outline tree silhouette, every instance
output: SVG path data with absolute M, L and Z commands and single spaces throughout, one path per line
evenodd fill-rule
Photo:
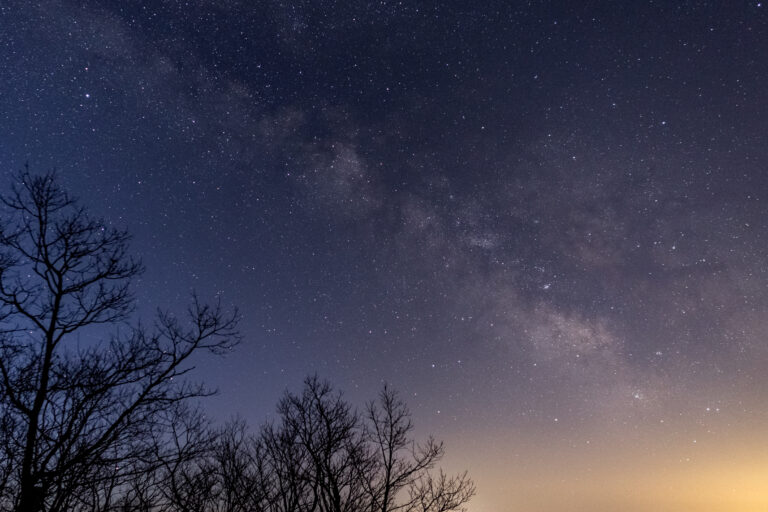
M 462 510 L 476 490 L 466 473 L 450 478 L 440 471 L 436 475 L 432 473 L 444 453 L 443 445 L 430 438 L 421 446 L 411 439 L 412 427 L 410 412 L 395 392 L 388 387 L 383 388 L 377 401 L 370 402 L 362 415 L 357 412 L 326 382 L 310 376 L 300 394 L 287 393 L 278 405 L 279 423 L 266 425 L 250 442 L 229 443 L 230 449 L 220 451 L 219 467 L 236 468 L 236 476 L 221 482 L 221 489 L 231 495 L 244 494 L 234 502 L 248 503 L 247 508 L 227 507 L 210 509 L 231 512 L 245 511 L 286 512 L 443 512 Z
M 315 377 L 306 378 L 301 393 L 286 393 L 277 406 L 278 420 L 251 434 L 243 421 L 232 422 L 216 430 L 190 399 L 210 394 L 206 388 L 187 379 L 191 356 L 202 351 L 222 353 L 238 340 L 235 315 L 201 303 L 194 297 L 184 318 L 160 311 L 151 330 L 140 325 L 102 340 L 95 326 L 123 324 L 134 310 L 129 284 L 143 269 L 128 253 L 129 235 L 97 221 L 58 185 L 52 173 L 39 176 L 23 171 L 9 194 L 0 197 L 4 210 L 0 219 L 0 510 L 22 512 L 96 511 L 100 512 L 461 512 L 476 490 L 466 473 L 451 478 L 436 468 L 444 453 L 444 446 L 430 437 L 422 445 L 412 441 L 411 413 L 395 391 L 387 387 L 360 412 L 352 407 L 330 384 Z
M 377 401 L 372 401 L 367 405 L 363 427 L 364 435 L 368 444 L 372 448 L 363 475 L 372 510 L 376 512 L 441 512 L 460 509 L 471 498 L 475 491 L 474 485 L 465 473 L 448 479 L 441 471 L 436 479 L 429 473 L 444 456 L 444 445 L 430 436 L 424 444 L 417 445 L 410 438 L 413 426 L 408 408 L 395 391 L 385 385 Z
M 127 254 L 129 235 L 91 218 L 85 209 L 59 186 L 53 173 L 37 176 L 26 170 L 19 174 L 10 193 L 2 197 L 3 212 L 0 222 L 0 509 L 22 512 L 57 511 L 75 509 L 110 509 L 115 490 L 139 486 L 137 475 L 148 475 L 181 451 L 166 446 L 167 437 L 188 418 L 189 410 L 177 405 L 209 392 L 183 378 L 191 369 L 188 363 L 193 354 L 206 350 L 219 354 L 237 340 L 235 315 L 226 315 L 218 306 L 210 307 L 193 298 L 186 319 L 160 312 L 152 330 L 134 326 L 125 336 L 114 335 L 108 340 L 80 345 L 74 333 L 94 334 L 93 325 L 123 323 L 134 309 L 129 284 L 143 269 L 140 263 Z

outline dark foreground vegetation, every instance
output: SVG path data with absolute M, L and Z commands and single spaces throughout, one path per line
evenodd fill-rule
M 430 438 L 422 444 L 413 443 L 410 412 L 394 391 L 387 387 L 361 411 L 352 408 L 328 383 L 308 377 L 300 394 L 287 393 L 278 405 L 279 421 L 252 432 L 242 421 L 216 427 L 206 420 L 196 399 L 210 394 L 209 390 L 189 379 L 191 356 L 205 351 L 221 355 L 238 342 L 237 315 L 192 298 L 185 316 L 160 311 L 151 329 L 140 325 L 125 328 L 134 307 L 129 285 L 143 268 L 128 252 L 129 235 L 91 218 L 85 209 L 59 186 L 53 174 L 35 175 L 23 171 L 3 199 L 0 217 L 0 511 L 35 512 L 83 511 L 288 512 L 442 512 L 461 510 L 475 492 L 468 475 L 448 476 L 435 467 L 443 455 L 443 445 Z M 124 326 L 103 340 L 106 326 Z

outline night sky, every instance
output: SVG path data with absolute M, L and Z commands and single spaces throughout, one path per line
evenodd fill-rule
M 205 405 L 221 422 L 237 413 L 256 426 L 269 417 L 285 389 L 297 390 L 308 373 L 330 379 L 356 405 L 374 397 L 385 380 L 401 391 L 413 413 L 419 436 L 431 433 L 447 442 L 446 469 L 468 469 L 479 489 L 469 512 L 764 511 L 768 508 L 768 66 L 768 5 L 759 1 L 453 2 L 232 0 L 175 2 L 0 2 L 0 175 L 3 189 L 26 161 L 34 172 L 57 167 L 61 181 L 98 215 L 134 234 L 132 248 L 149 269 L 135 284 L 139 315 L 149 320 L 156 306 L 183 309 L 191 292 L 241 308 L 244 342 L 227 357 L 199 360 L 198 376 L 221 391 Z

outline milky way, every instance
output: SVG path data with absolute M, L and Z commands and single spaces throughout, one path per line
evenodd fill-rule
M 304 375 L 318 372 L 360 404 L 388 380 L 406 396 L 420 431 L 447 440 L 448 467 L 469 469 L 479 487 L 469 511 L 638 510 L 764 510 L 768 505 L 766 434 L 768 430 L 768 262 L 768 87 L 768 7 L 758 2 L 565 2 L 348 2 L 319 0 L 290 2 L 5 2 L 0 8 L 0 158 L 4 186 L 26 161 L 34 171 L 56 167 L 63 182 L 109 223 L 130 229 L 134 248 L 149 270 L 136 285 L 140 315 L 150 315 L 155 306 L 182 307 L 191 289 L 242 309 L 244 342 L 229 357 L 199 364 L 199 375 L 222 391 L 205 405 L 217 419 L 239 414 L 255 424 L 267 419 L 283 390 L 298 388 Z

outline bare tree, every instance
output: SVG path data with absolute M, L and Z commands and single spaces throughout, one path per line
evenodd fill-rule
M 213 441 L 199 423 L 189 421 L 175 431 L 169 453 L 156 458 L 164 461 L 160 470 L 131 483 L 139 490 L 128 493 L 136 510 L 151 501 L 159 512 L 461 512 L 476 490 L 466 473 L 451 477 L 436 468 L 444 453 L 444 446 L 430 437 L 421 445 L 413 441 L 411 415 L 405 404 L 391 388 L 385 386 L 377 400 L 369 403 L 362 414 L 356 411 L 326 382 L 310 376 L 300 394 L 287 393 L 277 406 L 278 421 L 265 425 L 257 434 L 251 434 L 243 421 L 231 422 L 220 430 Z M 162 496 L 150 497 L 153 488 Z
M 129 235 L 91 218 L 83 207 L 60 187 L 52 173 L 36 176 L 24 170 L 2 202 L 5 209 L 0 220 L 0 509 L 28 512 L 102 508 L 111 491 L 98 498 L 89 489 L 113 490 L 129 484 L 130 476 L 146 470 L 156 458 L 157 440 L 177 419 L 167 417 L 177 403 L 209 393 L 205 388 L 184 378 L 191 369 L 189 358 L 200 351 L 223 352 L 237 340 L 235 315 L 227 315 L 218 307 L 206 306 L 194 298 L 185 319 L 160 312 L 152 330 L 135 326 L 125 335 L 79 344 L 75 332 L 90 338 L 99 332 L 92 327 L 125 321 L 134 309 L 129 284 L 142 270 L 141 264 L 127 254 Z
M 301 456 L 286 457 L 286 460 L 296 460 L 301 462 L 301 468 L 287 468 L 308 483 L 311 493 L 304 501 L 304 508 L 310 511 L 329 512 L 355 512 L 364 509 L 365 493 L 360 467 L 367 458 L 365 441 L 360 428 L 360 417 L 327 382 L 323 382 L 316 377 L 306 379 L 303 392 L 298 396 L 288 392 L 277 407 L 282 421 L 280 435 L 288 438 L 290 445 L 284 441 L 281 445 L 287 447 L 297 446 L 301 451 Z
M 227 424 L 219 431 L 214 458 L 214 464 L 219 483 L 218 492 L 218 506 L 214 509 L 219 512 L 261 512 L 281 509 L 288 510 L 299 510 L 291 501 L 278 502 L 282 497 L 279 491 L 288 487 L 285 483 L 281 485 L 271 466 L 265 445 L 261 443 L 259 437 L 250 433 L 244 420 L 235 420 Z M 285 503 L 291 503 L 285 508 Z
M 430 437 L 423 445 L 418 445 L 410 438 L 413 428 L 410 411 L 394 390 L 385 385 L 377 401 L 370 402 L 366 409 L 366 422 L 363 427 L 367 441 L 371 449 L 368 467 L 363 471 L 372 511 L 377 512 L 413 511 L 417 509 L 428 489 L 422 483 L 425 479 L 429 479 L 429 473 L 444 455 L 444 446 Z M 468 481 L 460 486 L 467 498 L 447 510 L 456 510 L 474 494 L 474 486 Z M 429 489 L 443 495 L 446 491 L 433 485 Z M 407 493 L 408 499 L 403 499 Z M 429 512 L 433 509 L 424 509 Z
M 236 468 L 239 475 L 250 474 L 245 478 L 230 478 L 238 489 L 256 488 L 262 490 L 256 501 L 251 502 L 250 510 L 270 512 L 438 512 L 460 511 L 474 494 L 474 484 L 465 474 L 449 478 L 440 471 L 436 477 L 431 474 L 445 453 L 443 445 L 430 437 L 424 444 L 417 444 L 410 437 L 413 429 L 410 413 L 404 403 L 393 390 L 385 386 L 377 401 L 370 402 L 362 415 L 358 413 L 328 383 L 310 376 L 300 394 L 287 393 L 278 406 L 279 422 L 266 426 L 251 444 L 239 443 L 239 449 L 228 452 L 227 458 L 237 459 L 238 463 L 229 463 L 227 467 Z M 242 483 L 254 477 L 257 482 L 249 486 Z M 253 455 L 246 457 L 248 449 Z
M 420 475 L 419 479 L 413 482 L 408 489 L 408 505 L 403 509 L 409 512 L 447 512 L 459 510 L 464 510 L 464 506 L 475 493 L 475 487 L 466 472 L 456 476 L 449 477 L 440 470 L 436 477 L 428 473 Z

